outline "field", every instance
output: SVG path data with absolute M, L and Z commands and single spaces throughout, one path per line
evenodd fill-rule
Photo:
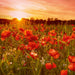
M 75 26 L 73 25 L 48 25 L 44 24 L 32 25 L 8 25 L 2 25 L 1 23 L 0 28 L 0 75 L 75 75 Z

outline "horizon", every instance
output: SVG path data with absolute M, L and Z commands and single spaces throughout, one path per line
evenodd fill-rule
M 35 0 L 15 0 L 17 1 L 13 0 L 14 1 L 6 0 L 0 0 L 0 8 L 1 12 L 0 15 L 7 16 L 8 20 L 11 15 L 11 18 L 32 18 L 30 17 L 41 19 L 46 19 L 50 17 L 51 18 L 57 18 L 62 20 L 66 20 L 75 19 L 75 15 L 74 17 L 75 13 L 74 14 L 75 10 L 75 6 L 74 3 L 75 1 L 73 0 L 40 0 L 42 1 L 38 0 L 39 1 Z
M 53 19 L 54 22 L 55 20 L 56 19 L 62 21 L 72 21 L 70 20 L 75 21 L 75 19 L 67 19 L 69 20 L 65 19 L 54 18 L 50 18 L 50 17 L 46 19 L 40 18 L 36 18 L 32 17 L 28 18 L 19 18 L 13 17 L 15 18 L 0 18 L 1 21 L 1 19 L 5 20 L 3 19 L 7 20 L 11 20 L 15 19 L 21 21 L 24 19 L 32 20 L 30 19 L 37 20 L 46 20 L 47 21 L 49 19 Z

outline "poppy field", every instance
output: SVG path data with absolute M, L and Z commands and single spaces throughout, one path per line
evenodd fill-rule
M 22 26 L 4 25 L 0 25 L 0 75 L 75 75 L 75 26 L 73 25 L 53 25 L 40 24 L 36 25 L 27 25 Z

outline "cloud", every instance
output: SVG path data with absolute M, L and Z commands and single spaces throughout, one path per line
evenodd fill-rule
M 14 11 L 18 11 L 16 12 L 20 11 L 24 13 L 26 13 L 30 14 L 34 16 L 38 16 L 36 15 L 43 17 L 47 17 L 45 16 L 49 17 L 47 16 L 56 17 L 62 18 L 60 17 L 68 19 L 66 18 L 74 18 L 75 16 L 74 17 L 75 13 L 74 14 L 75 10 L 75 0 L 11 0 L 13 1 L 9 0 L 0 0 L 0 9 L 7 11 L 12 11 L 10 12 Z M 6 14 L 9 15 L 9 13 Z
M 6 6 L 0 6 L 0 10 L 1 9 L 12 11 L 10 10 L 14 11 L 17 10 L 17 9 Z

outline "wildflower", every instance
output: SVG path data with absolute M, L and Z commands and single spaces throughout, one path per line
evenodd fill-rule
M 34 28 L 37 32 L 38 28 L 38 27 L 34 26 Z
M 34 59 L 36 59 L 38 57 L 37 53 L 33 52 L 30 52 L 30 56 Z
M 16 41 L 20 40 L 20 35 L 18 33 L 15 38 Z
M 53 45 L 55 45 L 53 44 L 57 45 L 57 39 L 55 38 L 50 38 L 52 39 L 48 42 Z
M 67 75 L 68 73 L 68 71 L 66 70 L 61 70 L 61 74 L 59 75 Z
M 63 35 L 63 41 L 67 43 L 68 46 L 70 44 L 70 40 L 71 40 L 70 36 L 67 36 L 65 33 L 65 35 Z
M 5 49 L 5 47 L 2 47 L 2 49 Z
M 12 31 L 12 36 L 15 37 L 16 37 L 17 33 L 17 31 L 13 32 Z
M 45 24 L 41 24 L 42 28 L 44 25 Z
M 75 27 L 73 27 L 72 30 L 75 31 Z
M 75 56 L 68 56 L 68 59 L 70 63 L 75 63 Z
M 52 36 L 56 36 L 56 34 L 55 30 L 52 30 L 48 32 L 48 35 Z
M 48 36 L 49 37 L 45 38 L 46 42 L 49 42 L 50 41 L 50 37 Z
M 63 50 L 63 46 L 61 46 L 60 49 Z
M 31 36 L 27 38 L 29 42 L 30 40 L 32 42 L 33 41 L 37 41 L 38 39 L 38 37 L 34 35 Z
M 25 37 L 28 37 L 33 35 L 32 30 L 25 30 L 24 33 Z
M 12 63 L 13 62 L 9 62 L 11 66 Z
M 42 59 L 40 60 L 41 64 L 45 64 L 45 60 L 42 56 Z
M 11 32 L 8 30 L 4 30 L 6 31 L 2 31 L 1 36 L 1 40 L 3 41 L 8 37 L 10 36 Z
M 45 30 L 45 28 L 43 28 L 39 31 L 44 32 Z
M 45 41 L 41 41 L 41 45 L 44 46 L 46 45 L 46 42 Z
M 55 56 L 54 54 L 54 59 L 58 59 L 60 55 L 59 54 L 58 52 Z
M 24 32 L 24 29 L 23 28 L 19 28 L 20 31 L 23 32 Z
M 75 33 L 73 31 L 70 37 L 72 40 L 75 39 Z
M 52 65 L 53 68 L 56 68 L 56 64 L 54 62 Z
M 26 66 L 27 63 L 25 62 L 23 65 L 23 67 Z
M 49 53 L 53 58 L 54 56 L 54 60 L 55 59 L 59 58 L 60 54 L 55 50 L 54 49 L 50 49 L 49 52 Z
M 18 50 L 22 50 L 22 51 L 26 49 L 24 48 L 26 48 L 24 44 L 20 44 L 20 46 L 18 46 Z
M 74 24 L 71 25 L 74 26 Z
M 45 64 L 46 68 L 47 69 L 52 70 L 50 69 L 56 68 L 56 64 L 54 63 L 50 64 L 52 63 L 47 63 Z
M 72 63 L 68 65 L 68 69 L 72 70 L 70 71 L 75 71 L 75 63 Z
M 52 64 L 51 63 L 47 63 L 45 64 L 46 68 L 47 69 L 51 70 L 52 68 Z
M 31 42 L 29 42 L 26 48 L 29 50 L 34 50 L 38 48 L 39 47 L 39 43 Z

